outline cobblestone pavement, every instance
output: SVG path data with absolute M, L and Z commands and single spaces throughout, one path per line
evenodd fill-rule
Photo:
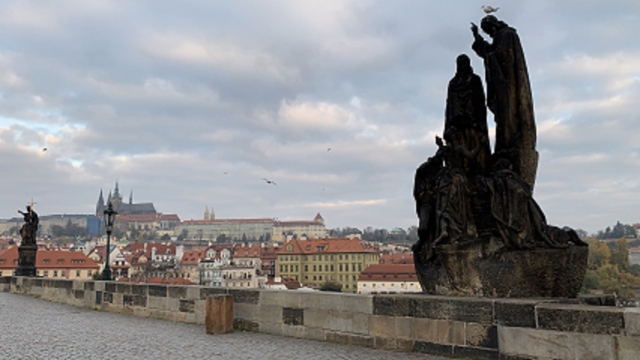
M 0 292 L 0 359 L 215 359 L 281 359 L 285 360 L 310 359 L 429 359 L 434 360 L 447 358 L 417 354 L 400 353 L 314 341 L 247 332 L 238 332 L 222 335 L 206 335 L 204 325 L 186 324 L 98 311 L 65 305 L 14 294 Z

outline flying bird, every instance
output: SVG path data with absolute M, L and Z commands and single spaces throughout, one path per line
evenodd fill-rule
M 499 7 L 495 7 L 495 8 L 491 6 L 485 5 L 481 6 L 481 7 L 486 14 L 490 14 L 496 12 L 500 9 Z
M 327 148 L 327 152 L 331 151 L 331 148 Z
M 277 186 L 277 184 L 273 181 L 269 180 L 265 178 L 263 178 L 264 182 L 265 180 L 267 184 L 272 184 Z
M 46 147 L 41 150 L 44 152 L 46 152 L 48 149 Z

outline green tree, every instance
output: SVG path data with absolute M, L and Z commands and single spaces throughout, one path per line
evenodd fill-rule
M 342 292 L 342 286 L 340 283 L 333 281 L 327 281 L 321 286 L 319 290 L 321 291 L 338 292 Z
M 611 265 L 616 265 L 621 272 L 629 272 L 630 268 L 629 259 L 629 252 L 626 239 L 621 237 L 616 243 L 617 247 L 616 251 L 612 253 L 610 261 Z
M 595 270 L 604 265 L 609 264 L 611 256 L 611 251 L 608 245 L 594 238 L 588 238 L 584 240 L 589 244 L 588 265 L 588 269 Z

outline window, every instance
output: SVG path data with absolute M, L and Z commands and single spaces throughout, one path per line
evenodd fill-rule
M 308 270 L 308 265 L 304 265 L 304 271 L 307 272 Z
M 317 269 L 316 265 L 313 265 L 313 270 L 314 272 L 318 270 Z
M 57 270 L 54 270 L 53 273 L 53 277 L 57 277 Z
M 61 277 L 66 277 L 66 272 L 67 271 L 63 270 L 61 272 Z
M 352 276 L 352 280 L 355 281 L 356 281 L 356 276 L 354 276 L 356 275 Z
M 325 268 L 325 272 L 326 272 L 330 271 L 327 269 L 329 269 L 328 265 L 325 265 L 324 270 Z
M 78 270 L 76 272 L 76 277 L 80 277 L 81 272 L 82 271 Z
M 339 255 L 339 260 L 342 260 L 342 255 Z
M 343 265 L 341 264 L 339 264 L 339 271 L 342 272 L 343 270 Z
M 358 271 L 362 271 L 362 265 L 360 264 L 358 264 Z
M 330 271 L 332 271 L 333 273 L 334 269 L 334 265 L 332 264 L 330 267 Z
M 322 281 L 323 280 L 321 275 L 320 277 L 319 275 L 319 280 Z
M 43 275 L 45 277 L 49 276 L 48 275 L 48 270 L 44 270 Z

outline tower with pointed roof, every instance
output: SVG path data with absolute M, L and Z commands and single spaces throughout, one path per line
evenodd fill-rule
M 100 217 L 101 219 L 104 214 L 105 206 L 104 198 L 103 197 L 103 193 L 102 188 L 100 191 L 99 198 L 97 202 L 96 209 L 96 216 Z
M 207 205 L 205 208 L 204 216 L 204 220 L 210 220 L 210 215 L 209 210 Z

